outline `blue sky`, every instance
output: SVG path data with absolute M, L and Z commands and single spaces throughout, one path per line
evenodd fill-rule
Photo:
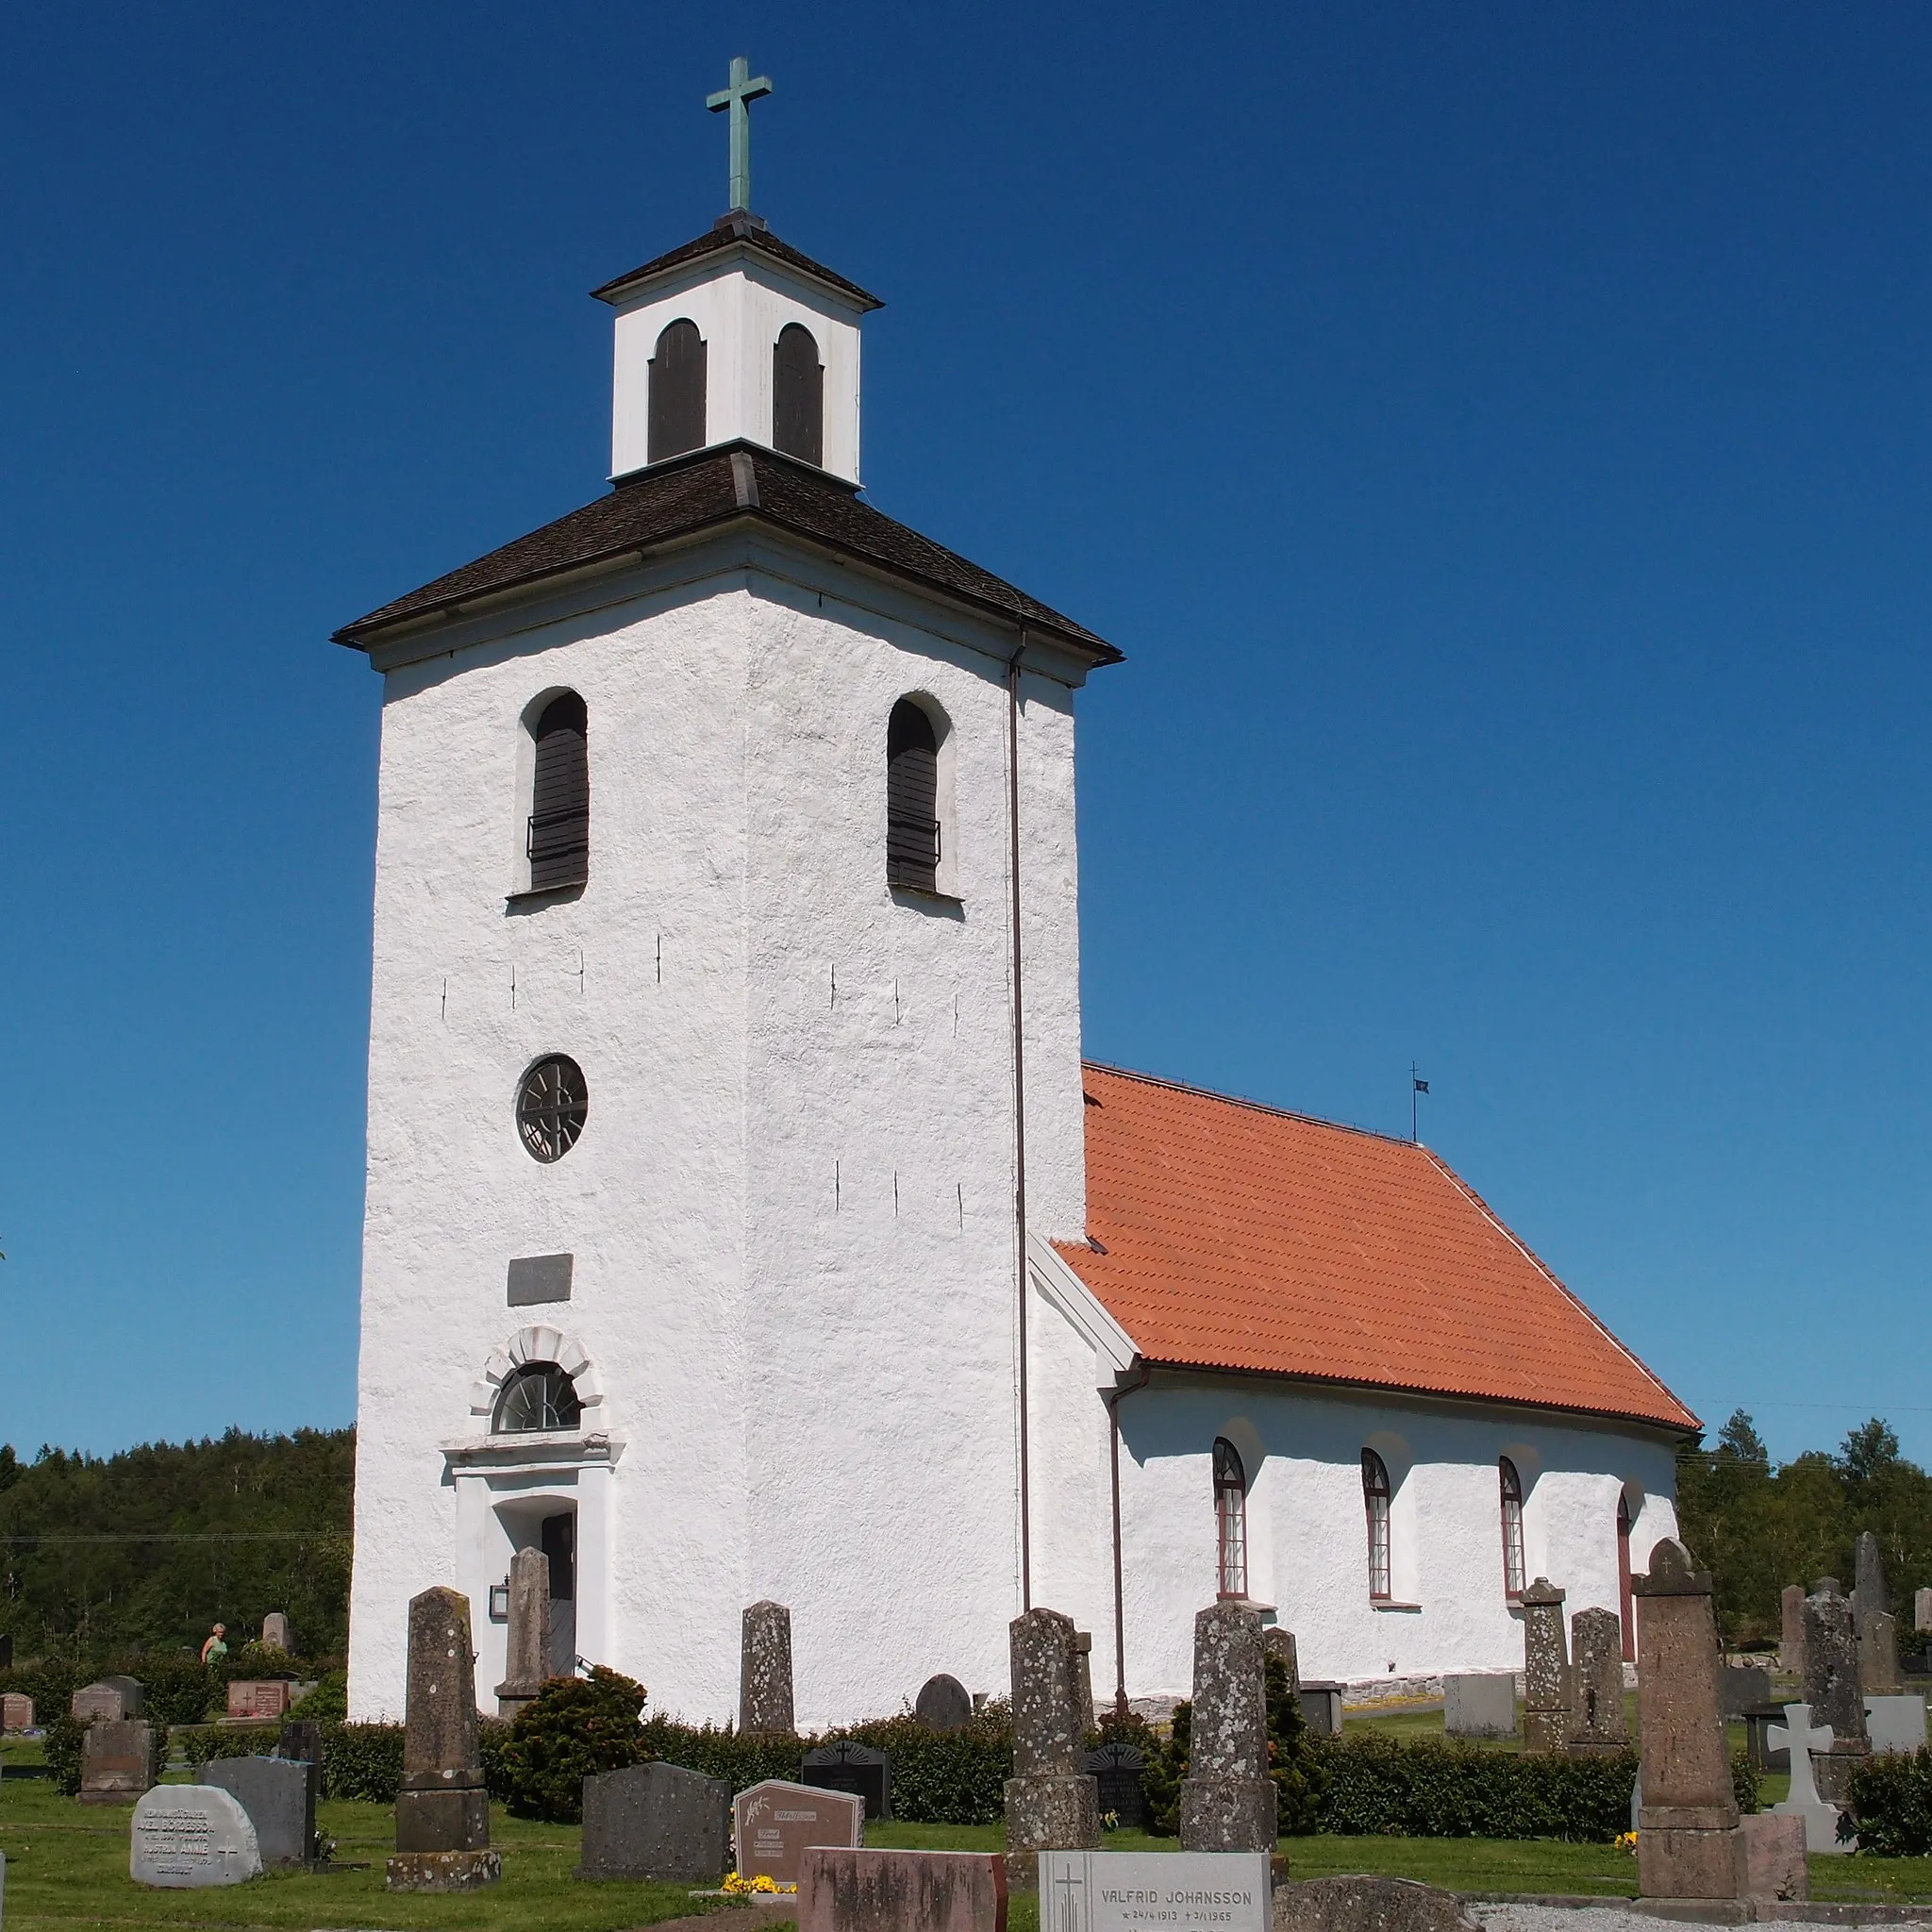
M 1085 695 L 1081 752 L 1087 1048 L 1095 1057 L 1385 1129 L 1407 1130 L 1410 1058 L 1431 1081 L 1424 1134 L 1712 1425 L 1744 1404 L 1779 1456 L 1831 1442 L 1874 1410 L 1932 1461 L 1927 1379 L 1927 841 L 1932 14 L 1891 6 L 1020 8 L 465 5 L 12 8 L 0 23 L 1 782 L 9 840 L 0 1024 L 13 1124 L 0 1177 L 1 1439 L 80 1446 L 352 1418 L 377 685 L 334 625 L 600 492 L 608 438 L 608 317 L 587 289 L 704 227 L 724 204 L 724 127 L 701 104 L 739 51 L 778 84 L 756 111 L 756 202 L 779 233 L 887 297 L 868 325 L 865 467 L 873 501 L 1076 616 L 1130 654 Z

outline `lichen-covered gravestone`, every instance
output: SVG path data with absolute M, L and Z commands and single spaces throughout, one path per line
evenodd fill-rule
M 247 1812 L 230 1792 L 207 1784 L 157 1787 L 141 1797 L 131 1820 L 129 1873 L 134 1883 L 163 1889 L 196 1889 L 238 1883 L 261 1874 L 262 1867 L 256 1834 Z
M 453 1589 L 440 1588 L 425 1591 L 410 1601 L 403 1772 L 396 1806 L 397 1853 L 388 1861 L 387 1881 L 391 1890 L 465 1891 L 500 1878 L 500 1857 L 490 1846 L 488 1800 L 480 1760 L 468 1597 Z
M 742 1619 L 740 1720 L 739 1727 L 741 1733 L 791 1736 L 795 1730 L 791 1641 L 789 1607 L 772 1601 L 762 1601 L 745 1608 Z
M 1569 1703 L 1570 1679 L 1562 1608 L 1567 1592 L 1540 1576 L 1522 1593 L 1524 1648 L 1524 1682 L 1523 1722 L 1524 1752 L 1528 1755 L 1555 1755 L 1566 1750 L 1571 1727 Z
M 1793 1584 L 1785 1587 L 1781 1592 L 1781 1636 L 1778 1656 L 1779 1666 L 1787 1673 L 1802 1677 L 1805 1670 L 1804 1631 L 1804 1607 L 1806 1593 L 1802 1585 Z
M 958 1679 L 949 1674 L 941 1674 L 929 1678 L 920 1690 L 914 1707 L 914 1718 L 928 1730 L 944 1733 L 955 1732 L 965 1727 L 972 1720 L 973 1710 L 971 1695 Z
M 1821 1578 L 1805 1603 L 1806 1701 L 1813 1724 L 1829 1727 L 1833 1735 L 1829 1750 L 1814 1757 L 1818 1794 L 1826 1803 L 1840 1807 L 1848 1803 L 1851 1774 L 1870 1754 L 1858 1665 L 1858 1654 L 1852 1602 L 1840 1591 L 1836 1578 Z
M 591 1879 L 652 1880 L 715 1886 L 725 1871 L 730 1847 L 731 1792 L 729 1784 L 682 1767 L 649 1762 L 584 1778 L 580 1876 Z
M 1087 1849 L 1101 1842 L 1096 1781 L 1078 1768 L 1086 1727 L 1079 1715 L 1079 1676 L 1074 1627 L 1070 1618 L 1046 1608 L 1035 1608 L 1009 1624 L 1014 1775 L 1005 1783 L 1005 1822 L 1008 1875 L 1015 1888 L 1030 1887 L 1037 1875 L 1037 1854 L 1043 1849 Z
M 1860 1689 L 1868 1695 L 1888 1697 L 1898 1694 L 1901 1687 L 1895 1619 L 1889 1611 L 1877 1611 L 1866 1618 L 1858 1631 Z
M 1639 1702 L 1643 1783 L 1638 1829 L 1640 1893 L 1654 1899 L 1734 1899 L 1738 1889 L 1736 1833 L 1738 1813 L 1718 1700 L 1718 1653 L 1709 1573 L 1697 1570 L 1688 1550 L 1674 1539 L 1661 1539 L 1653 1549 L 1649 1573 L 1632 1579 L 1640 1657 Z
M 1181 1785 L 1179 1810 L 1181 1849 L 1192 1852 L 1272 1852 L 1277 1838 L 1277 1792 L 1269 1775 L 1262 1629 L 1258 1613 L 1245 1605 L 1226 1600 L 1198 1613 L 1195 1619 L 1192 1712 L 1188 1773 Z
M 1888 1610 L 1890 1606 L 1880 1541 L 1875 1533 L 1868 1530 L 1858 1533 L 1855 1546 L 1854 1586 L 1851 1595 L 1855 1629 L 1860 1629 L 1872 1616 Z
M 1612 1754 L 1628 1749 L 1628 1734 L 1624 1693 L 1621 1620 L 1617 1613 L 1602 1607 L 1581 1610 L 1572 1619 L 1574 1707 L 1569 1748 L 1575 1755 Z
M 262 1648 L 287 1652 L 291 1648 L 289 1621 L 285 1612 L 272 1611 L 264 1616 L 259 1642 Z
M 512 1557 L 509 1570 L 505 1678 L 496 1687 L 498 1718 L 512 1719 L 539 1695 L 550 1674 L 551 1631 L 549 1558 L 540 1546 L 519 1549 Z

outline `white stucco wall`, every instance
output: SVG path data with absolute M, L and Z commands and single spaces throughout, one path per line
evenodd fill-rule
M 1192 1615 L 1214 1600 L 1217 1578 L 1210 1450 L 1225 1435 L 1241 1453 L 1248 1479 L 1249 1593 L 1296 1634 L 1304 1674 L 1347 1681 L 1436 1675 L 1445 1671 L 1522 1669 L 1522 1624 L 1504 1594 L 1497 1457 L 1510 1455 L 1524 1481 L 1526 1574 L 1546 1575 L 1568 1591 L 1567 1610 L 1620 1607 L 1616 1520 L 1620 1493 L 1633 1506 L 1632 1563 L 1641 1572 L 1656 1541 L 1675 1532 L 1673 1441 L 1659 1431 L 1492 1406 L 1338 1391 L 1243 1377 L 1164 1373 L 1120 1399 L 1126 1687 L 1133 1697 L 1190 1693 Z M 1041 1325 L 1060 1331 L 1034 1354 L 1034 1413 L 1048 1415 L 1058 1465 L 1042 1478 L 1054 1535 L 1079 1547 L 1046 1558 L 1047 1601 L 1093 1632 L 1095 1690 L 1105 1701 L 1115 1680 L 1107 1415 L 1093 1354 L 1046 1299 L 1035 1292 Z M 1391 1607 L 1371 1605 L 1359 1457 L 1366 1445 L 1381 1453 L 1391 1478 Z
M 579 1648 L 644 1680 L 658 1707 L 719 1720 L 735 1711 L 741 1608 L 762 1595 L 791 1605 L 800 1720 L 810 1724 L 893 1708 L 937 1669 L 997 1686 L 1018 1592 L 1005 664 L 1014 635 L 761 536 L 733 536 L 622 577 L 601 577 L 420 637 L 387 672 L 380 778 L 350 1703 L 358 1718 L 401 1712 L 408 1597 L 444 1581 L 471 1594 L 484 1707 L 504 1665 L 486 1594 L 547 1507 L 579 1512 Z M 1021 729 L 1031 1208 L 1035 1227 L 1073 1234 L 1084 1225 L 1071 690 L 1037 673 L 1026 679 Z M 588 704 L 591 811 L 591 878 L 580 895 L 517 904 L 522 721 L 535 695 L 575 690 Z M 953 737 L 955 904 L 891 892 L 884 881 L 884 748 L 891 704 L 915 691 L 944 710 Z M 551 1323 L 592 1367 L 602 1397 L 580 1437 L 490 1442 L 472 1393 L 491 1354 L 535 1322 Z M 584 1067 L 590 1119 L 577 1147 L 550 1166 L 525 1154 L 511 1114 L 523 1069 L 553 1050 Z M 508 1260 L 555 1251 L 575 1255 L 573 1300 L 534 1309 L 506 1307 Z

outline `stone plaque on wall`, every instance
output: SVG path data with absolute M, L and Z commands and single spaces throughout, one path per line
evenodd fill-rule
M 511 1307 L 567 1302 L 572 1298 L 574 1255 L 568 1253 L 510 1259 L 508 1272 L 508 1304 Z

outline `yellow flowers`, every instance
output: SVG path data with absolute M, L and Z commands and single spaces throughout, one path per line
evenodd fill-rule
M 783 1893 L 796 1893 L 796 1884 L 779 1884 L 765 1874 L 748 1877 L 734 1871 L 725 1875 L 721 1888 L 727 1896 L 774 1895 Z
M 1638 1847 L 1638 1833 L 1634 1830 L 1620 1834 L 1614 1841 L 1617 1849 L 1632 1855 L 1636 1854 Z

